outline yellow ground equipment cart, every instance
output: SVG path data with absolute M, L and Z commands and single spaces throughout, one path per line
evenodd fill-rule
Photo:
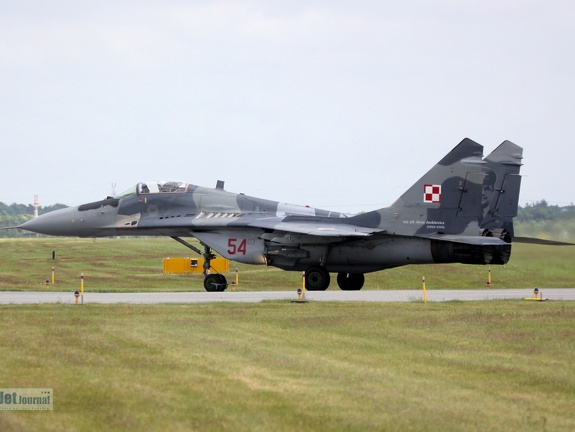
M 204 270 L 204 258 L 172 258 L 168 257 L 163 260 L 163 273 L 195 273 L 202 274 Z M 219 273 L 228 272 L 229 270 L 229 260 L 219 257 L 211 260 L 211 271 Z

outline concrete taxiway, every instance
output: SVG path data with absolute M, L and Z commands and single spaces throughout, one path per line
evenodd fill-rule
M 295 291 L 266 291 L 256 292 L 228 291 L 219 293 L 199 292 L 167 292 L 145 293 L 92 293 L 88 292 L 84 294 L 84 303 L 114 304 L 118 303 L 139 304 L 186 303 L 233 302 L 255 303 L 264 301 L 293 300 L 297 299 L 297 295 Z M 422 301 L 423 295 L 421 290 L 383 290 L 306 292 L 306 299 L 312 301 L 352 301 L 375 302 L 413 302 Z M 519 289 L 448 290 L 427 290 L 427 301 L 431 302 L 518 299 L 533 297 L 533 289 Z M 0 304 L 31 304 L 54 303 L 71 304 L 75 303 L 73 292 L 47 292 L 0 292 Z M 540 290 L 543 298 L 551 300 L 575 300 L 575 288 L 546 288 Z

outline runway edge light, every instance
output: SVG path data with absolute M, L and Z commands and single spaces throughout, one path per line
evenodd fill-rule
M 308 301 L 305 297 L 305 293 L 303 289 L 300 287 L 298 287 L 297 292 L 297 300 L 293 300 L 290 302 L 295 303 L 307 303 Z
M 524 300 L 535 301 L 547 301 L 550 299 L 546 298 L 543 298 L 542 295 L 542 291 L 541 291 L 537 288 L 535 288 L 533 292 L 533 297 L 529 298 L 524 298 Z

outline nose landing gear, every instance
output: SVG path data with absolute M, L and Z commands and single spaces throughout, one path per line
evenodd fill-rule
M 212 252 L 210 247 L 202 243 L 204 247 L 204 252 L 179 237 L 174 236 L 170 237 L 204 257 L 204 272 L 205 277 L 204 282 L 204 287 L 207 292 L 222 292 L 226 290 L 228 286 L 227 280 L 223 275 L 218 273 L 212 274 L 210 272 L 211 264 L 211 260 L 215 258 L 215 256 Z

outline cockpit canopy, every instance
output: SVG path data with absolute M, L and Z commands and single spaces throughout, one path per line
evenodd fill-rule
M 188 184 L 182 182 L 170 180 L 155 180 L 151 181 L 141 182 L 118 195 L 114 197 L 118 199 L 136 195 L 147 194 L 170 193 L 185 193 L 188 188 Z

